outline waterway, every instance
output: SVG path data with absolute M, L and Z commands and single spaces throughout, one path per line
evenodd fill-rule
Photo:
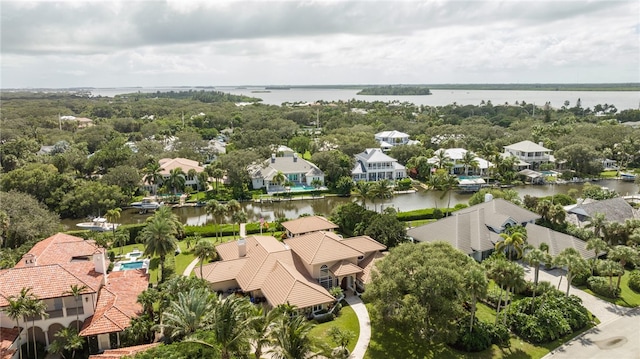
M 313 199 L 310 195 L 307 199 L 269 203 L 245 202 L 241 203 L 251 222 L 257 222 L 261 217 L 270 222 L 279 217 L 294 219 L 304 214 L 328 216 L 336 206 L 358 200 L 353 197 L 330 197 Z M 414 193 L 406 194 L 399 194 L 389 199 L 375 203 L 367 203 L 368 209 L 380 211 L 381 208 L 392 207 L 399 211 L 407 211 L 425 208 L 446 207 L 449 200 L 449 195 L 442 197 L 442 193 L 435 191 L 420 190 Z M 566 184 L 542 185 L 529 185 L 513 187 L 522 199 L 526 195 L 541 197 L 564 193 L 565 195 L 571 188 L 579 190 L 583 187 L 580 183 L 568 183 Z M 174 208 L 174 212 L 182 222 L 188 225 L 203 225 L 213 221 L 212 217 L 206 213 L 204 207 L 183 207 Z M 601 180 L 594 183 L 615 191 L 622 195 L 638 194 L 638 186 L 632 182 L 625 182 L 617 180 Z M 121 217 L 118 222 L 123 224 L 142 223 L 152 214 L 140 214 L 137 210 L 129 209 L 122 212 Z M 466 193 L 458 193 L 451 191 L 451 206 L 460 203 L 467 204 L 472 194 Z M 70 229 L 75 229 L 75 224 L 84 220 L 62 220 L 63 225 Z
M 570 106 L 574 106 L 579 98 L 584 108 L 607 104 L 614 105 L 619 110 L 640 108 L 640 92 L 636 91 L 535 91 L 513 90 L 454 90 L 436 89 L 432 90 L 432 95 L 424 96 L 369 96 L 357 95 L 358 89 L 297 88 L 282 90 L 276 89 L 258 93 L 252 91 L 264 91 L 265 87 L 216 87 L 206 89 L 247 96 L 261 98 L 263 103 L 273 105 L 280 105 L 286 102 L 292 103 L 299 102 L 313 103 L 317 101 L 348 101 L 353 99 L 364 101 L 391 101 L 408 102 L 417 105 L 442 106 L 454 103 L 461 105 L 479 105 L 483 101 L 491 101 L 493 105 L 500 105 L 505 103 L 514 104 L 523 101 L 541 106 L 548 102 L 555 108 L 563 107 L 565 101 L 570 101 Z M 120 94 L 140 92 L 145 93 L 176 91 L 203 90 L 202 88 L 176 87 L 159 87 L 157 88 L 99 88 L 90 90 L 93 96 L 103 96 L 112 97 Z

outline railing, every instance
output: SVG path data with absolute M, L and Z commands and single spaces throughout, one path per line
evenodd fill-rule
M 63 309 L 57 309 L 59 310 L 54 310 L 46 311 L 47 315 L 48 313 L 49 318 L 59 318 L 64 316 L 64 312 Z
M 77 308 L 75 307 L 67 308 L 67 316 L 80 315 L 84 314 L 84 310 L 82 306 L 78 306 Z

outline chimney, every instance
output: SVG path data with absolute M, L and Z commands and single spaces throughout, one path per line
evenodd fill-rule
M 238 245 L 238 253 L 239 257 L 245 257 L 246 255 L 246 241 L 244 238 L 240 238 L 237 243 Z
M 490 193 L 486 193 L 484 197 L 484 202 L 489 202 L 493 200 L 493 195 Z
M 294 163 L 297 162 L 298 156 L 297 152 L 296 154 L 295 152 L 293 155 L 293 161 Z
M 537 144 L 539 144 L 539 146 L 544 147 L 544 143 L 545 142 L 541 141 Z
M 25 267 L 33 267 L 37 265 L 36 258 L 35 254 L 27 253 L 22 257 Z
M 105 253 L 104 253 L 100 251 L 96 251 L 93 255 L 94 270 L 98 273 L 100 273 L 104 274 L 103 279 L 103 285 L 107 285 L 107 266 L 105 257 Z
M 271 156 L 271 163 L 275 163 L 276 155 L 274 152 Z

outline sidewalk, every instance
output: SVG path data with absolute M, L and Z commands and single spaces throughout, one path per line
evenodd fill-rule
M 358 318 L 359 326 L 359 337 L 352 353 L 349 358 L 352 359 L 363 359 L 367 350 L 371 336 L 370 320 L 367 309 L 365 305 L 359 297 L 355 296 L 348 296 L 346 299 L 347 303 L 351 306 Z
M 191 273 L 197 264 L 198 264 L 199 260 L 200 259 L 196 258 L 187 266 L 183 273 L 183 275 L 189 277 Z

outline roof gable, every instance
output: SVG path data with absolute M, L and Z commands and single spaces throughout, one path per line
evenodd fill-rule
M 333 302 L 336 299 L 328 293 L 322 286 L 312 282 L 298 271 L 294 266 L 277 261 L 269 274 L 262 291 L 269 302 L 273 306 L 287 303 L 302 308 Z
M 308 216 L 302 217 L 289 221 L 283 222 L 281 225 L 288 231 L 294 235 L 298 234 L 311 232 L 318 231 L 323 231 L 335 229 L 339 227 L 339 226 L 331 222 L 325 218 L 321 216 Z
M 340 242 L 362 253 L 367 253 L 375 251 L 382 251 L 388 248 L 379 242 L 368 236 L 363 235 L 354 237 L 340 239 Z
M 319 264 L 352 258 L 356 258 L 364 254 L 342 243 L 337 235 L 331 232 L 319 231 L 296 237 L 286 239 L 285 242 L 306 264 Z
M 551 150 L 544 147 L 531 141 L 527 140 L 506 146 L 503 147 L 509 150 L 511 150 L 525 152 L 550 152 Z

